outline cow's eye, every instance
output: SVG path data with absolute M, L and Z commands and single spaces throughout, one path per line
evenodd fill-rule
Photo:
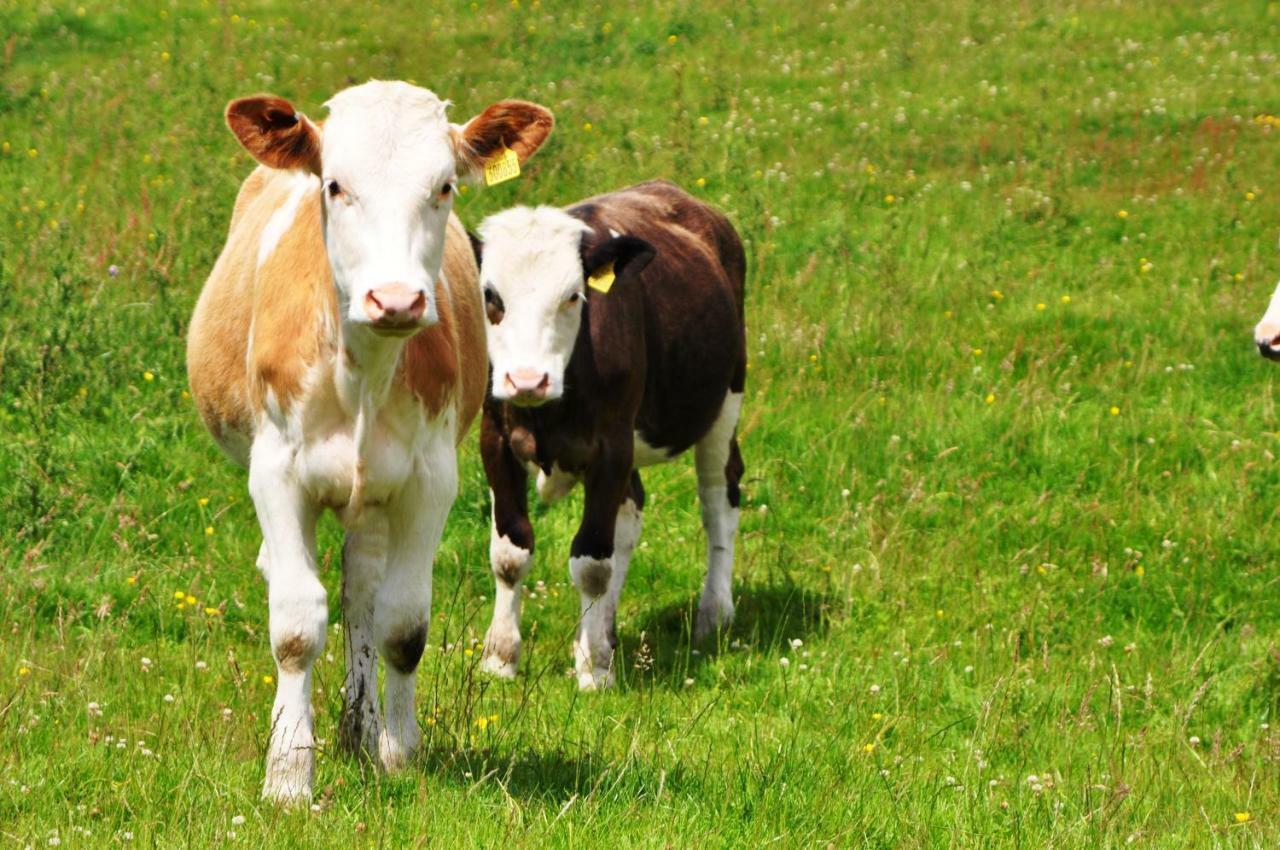
M 454 188 L 451 183 L 446 183 L 440 188 L 438 195 L 441 200 L 447 199 L 452 195 Z
M 330 198 L 338 198 L 343 194 L 343 190 L 339 183 L 335 180 L 331 179 L 326 183 L 326 190 Z
M 492 287 L 486 286 L 484 289 L 484 297 L 486 313 L 489 322 L 494 325 L 500 324 L 505 314 L 503 303 L 501 298 Z
M 566 306 L 571 306 L 578 303 L 582 297 L 580 292 L 574 292 L 568 296 L 565 302 Z

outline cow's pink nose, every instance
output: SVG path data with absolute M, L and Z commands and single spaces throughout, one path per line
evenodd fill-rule
M 383 325 L 398 325 L 415 323 L 423 316 L 427 304 L 425 291 L 419 290 L 412 290 L 402 284 L 394 284 L 376 288 L 367 293 L 364 300 L 364 307 L 366 314 L 372 323 Z
M 531 369 L 518 369 L 506 374 L 504 384 L 508 392 L 513 398 L 530 400 L 545 398 L 550 386 L 549 374 Z

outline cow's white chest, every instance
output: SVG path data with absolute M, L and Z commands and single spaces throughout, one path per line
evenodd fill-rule
M 379 505 L 394 501 L 411 476 L 420 474 L 439 441 L 449 437 L 447 422 L 427 420 L 417 403 L 389 404 L 378 412 L 370 426 L 363 453 L 358 453 L 354 418 L 331 413 L 301 432 L 307 434 L 296 449 L 294 469 L 300 483 L 313 500 L 326 506 L 340 509 L 348 504 L 357 474 L 357 462 L 361 463 L 364 482 L 364 504 Z

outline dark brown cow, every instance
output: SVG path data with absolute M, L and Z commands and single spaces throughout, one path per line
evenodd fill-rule
M 550 207 L 510 209 L 489 218 L 480 227 L 481 278 L 488 320 L 491 390 L 482 414 L 481 451 L 494 499 L 490 559 L 497 583 L 494 617 L 485 641 L 484 669 L 503 677 L 514 676 L 519 649 L 520 586 L 531 565 L 534 538 L 527 511 L 527 469 L 537 469 L 539 495 L 550 502 L 584 481 L 585 514 L 571 548 L 570 574 L 581 595 L 581 618 L 573 648 L 579 685 L 586 690 L 611 685 L 617 601 L 640 530 L 644 495 L 638 468 L 671 459 L 694 447 L 709 569 L 699 607 L 694 637 L 699 639 L 732 618 L 731 574 L 743 466 L 735 436 L 746 370 L 743 306 L 745 259 L 739 236 L 723 215 L 666 181 L 654 181 L 586 200 L 565 210 Z

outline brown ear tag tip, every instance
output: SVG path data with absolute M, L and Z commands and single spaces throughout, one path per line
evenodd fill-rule
M 512 150 L 504 146 L 502 150 L 493 155 L 485 164 L 484 173 L 486 186 L 492 186 L 515 178 L 520 175 L 520 163 L 518 155 Z
M 596 290 L 602 293 L 608 293 L 615 280 L 614 261 L 610 262 L 596 270 L 587 281 L 587 285 Z

